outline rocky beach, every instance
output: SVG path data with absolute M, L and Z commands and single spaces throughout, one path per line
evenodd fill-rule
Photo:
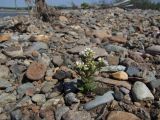
M 49 23 L 28 15 L 23 15 L 11 17 L 6 17 L 0 18 L 0 120 L 160 120 L 160 11 L 135 9 L 127 10 L 116 7 L 99 10 L 92 9 L 84 10 L 61 10 L 59 16 L 55 16 L 54 20 Z M 88 94 L 83 94 L 77 86 L 78 82 L 82 80 L 75 69 L 76 61 L 80 61 L 80 53 L 87 48 L 92 49 L 95 53 L 94 59 L 97 61 L 99 57 L 103 58 L 105 64 L 100 71 L 95 73 L 94 76 L 97 87 L 94 93 Z

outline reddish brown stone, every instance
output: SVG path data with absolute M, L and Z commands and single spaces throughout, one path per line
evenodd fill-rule
M 37 62 L 33 62 L 29 67 L 27 70 L 26 74 L 27 78 L 29 78 L 31 80 L 39 80 L 43 78 L 45 74 L 46 70 L 46 66 L 44 64 Z

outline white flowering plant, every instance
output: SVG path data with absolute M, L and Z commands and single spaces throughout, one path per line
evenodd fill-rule
M 79 74 L 81 78 L 83 83 L 81 84 L 79 88 L 81 91 L 86 93 L 87 92 L 92 92 L 96 87 L 96 85 L 94 79 L 94 74 L 95 72 L 100 70 L 102 66 L 103 68 L 104 64 L 104 63 L 102 58 L 98 58 L 97 62 L 94 58 L 95 52 L 89 48 L 86 48 L 85 50 L 80 53 L 80 57 L 81 61 L 77 61 L 76 64 L 76 70 L 78 74 Z

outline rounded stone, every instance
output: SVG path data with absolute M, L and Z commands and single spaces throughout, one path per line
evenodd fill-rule
M 149 89 L 144 83 L 138 81 L 134 83 L 132 90 L 133 97 L 136 101 L 145 100 L 153 100 L 154 98 L 154 96 L 153 95 Z
M 26 74 L 27 78 L 29 78 L 31 80 L 39 80 L 43 78 L 45 74 L 46 70 L 46 66 L 44 64 L 37 62 L 33 62 L 28 68 Z
M 119 80 L 128 80 L 128 74 L 126 72 L 120 71 L 118 72 L 114 73 L 113 72 L 112 77 Z

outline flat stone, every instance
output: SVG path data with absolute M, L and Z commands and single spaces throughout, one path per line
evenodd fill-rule
M 48 43 L 50 39 L 51 38 L 47 35 L 33 35 L 30 37 L 30 41 L 35 42 L 44 42 Z
M 99 81 L 103 82 L 104 83 L 113 85 L 117 86 L 121 86 L 127 88 L 129 90 L 131 90 L 131 84 L 130 84 L 126 81 L 112 80 L 114 79 L 105 78 L 97 77 L 96 80 Z
M 93 36 L 95 36 L 95 37 L 100 39 L 103 40 L 105 38 L 107 38 L 111 36 L 111 35 L 106 32 L 108 31 L 102 30 L 96 30 L 93 32 Z
M 61 118 L 66 112 L 70 110 L 69 107 L 65 106 L 61 106 L 63 107 L 59 107 L 55 112 L 55 116 L 56 120 L 61 120 Z
M 12 94 L 8 93 L 2 93 L 0 96 L 0 107 L 2 107 L 9 103 L 16 102 L 16 96 Z
M 124 37 L 120 36 L 113 36 L 109 37 L 109 40 L 113 42 L 122 43 L 126 43 L 127 41 L 128 40 Z
M 134 83 L 132 90 L 133 97 L 136 101 L 145 100 L 153 100 L 154 98 L 153 94 L 151 92 L 145 84 L 141 82 L 138 81 Z
M 91 120 L 91 116 L 89 112 L 83 111 L 75 111 L 71 110 L 67 112 L 62 116 L 62 120 Z
M 104 57 L 108 55 L 108 54 L 105 49 L 96 47 L 93 47 L 92 49 L 95 53 L 94 58 L 100 57 Z
M 146 51 L 146 52 L 154 55 L 157 54 L 159 55 L 160 53 L 160 45 L 154 45 L 152 46 L 147 48 Z
M 90 110 L 99 106 L 100 105 L 105 104 L 112 101 L 113 99 L 114 101 L 114 98 L 112 94 L 115 93 L 113 91 L 109 91 L 104 94 L 105 95 L 100 96 L 96 96 L 95 99 L 85 104 L 84 107 L 85 110 Z
M 0 78 L 0 89 L 4 89 L 12 86 L 12 84 L 8 81 Z
M 27 90 L 28 90 L 32 89 L 31 90 L 35 89 L 33 84 L 28 82 L 28 83 L 23 84 L 21 85 L 17 88 L 17 92 L 20 96 L 21 98 L 25 93 L 26 95 Z
M 128 74 L 126 72 L 120 71 L 118 72 L 112 73 L 112 77 L 119 80 L 128 80 Z
M 40 105 L 46 102 L 46 98 L 44 94 L 34 94 L 36 95 L 32 96 L 32 101 L 35 102 L 39 105 Z
M 33 51 L 46 50 L 48 49 L 48 47 L 47 43 L 41 42 L 34 42 L 33 41 L 32 46 L 29 47 L 25 52 L 26 55 L 31 54 Z
M 76 47 L 69 49 L 68 52 L 74 54 L 78 54 L 87 48 L 91 48 L 95 53 L 95 54 L 94 58 L 106 56 L 109 54 L 104 50 L 106 49 L 96 47 L 86 46 L 76 46 Z
M 38 62 L 35 62 L 31 63 L 31 64 L 28 68 L 26 74 L 27 78 L 29 78 L 31 80 L 40 80 L 44 77 L 46 70 L 46 65 L 43 64 Z
M 119 52 L 117 53 L 127 51 L 127 49 L 123 47 L 115 45 L 109 44 L 107 45 L 104 46 L 104 47 L 107 52 Z
M 9 78 L 9 68 L 8 67 L 4 65 L 0 65 L 0 78 Z
M 109 65 L 111 66 L 106 66 L 101 68 L 100 72 L 114 72 L 121 71 L 125 71 L 126 67 L 121 65 Z
M 22 46 L 10 46 L 12 47 L 8 47 L 3 50 L 4 54 L 10 57 L 23 57 L 24 53 L 23 55 L 23 50 Z
M 33 42 L 32 47 L 28 49 L 39 51 L 37 50 L 44 49 L 48 49 L 48 45 L 46 43 L 40 42 Z
M 107 117 L 106 120 L 140 120 L 140 118 L 139 118 L 135 115 L 131 113 L 120 111 L 111 111 Z
M 10 40 L 11 39 L 11 35 L 9 34 L 0 34 L 0 42 L 4 42 Z

